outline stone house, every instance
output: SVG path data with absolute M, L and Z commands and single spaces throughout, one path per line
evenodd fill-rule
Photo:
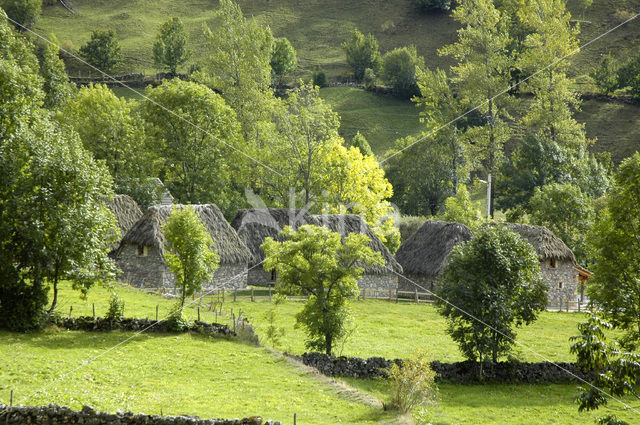
M 111 257 L 114 254 L 119 245 L 121 239 L 135 224 L 143 215 L 141 210 L 135 200 L 128 195 L 116 194 L 113 199 L 107 202 L 107 205 L 114 215 L 117 221 L 117 225 L 120 231 L 120 234 L 117 241 L 112 244 L 111 243 L 110 252 Z
M 294 209 L 271 209 L 253 209 L 241 210 L 233 220 L 232 225 L 237 231 L 239 236 L 246 244 L 252 255 L 248 280 L 249 284 L 271 286 L 277 282 L 277 276 L 275 271 L 266 270 L 260 265 L 266 256 L 260 247 L 267 237 L 271 237 L 277 240 L 282 240 L 277 234 L 287 225 L 296 228 L 305 224 L 310 224 L 324 226 L 345 236 L 353 232 L 357 232 L 367 235 L 370 240 L 369 246 L 375 251 L 380 252 L 387 266 L 366 267 L 362 278 L 357 284 L 362 288 L 367 288 L 384 290 L 397 288 L 397 273 L 401 273 L 401 268 L 389 251 L 362 218 L 356 215 L 309 215 L 306 211 Z
M 448 255 L 455 246 L 470 239 L 472 235 L 471 231 L 465 224 L 437 221 L 427 221 L 410 237 L 402 244 L 396 254 L 396 259 L 403 269 L 404 275 L 409 279 L 401 279 L 398 286 L 400 291 L 421 292 L 434 291 L 436 280 L 441 274 L 447 264 Z
M 115 254 L 116 263 L 121 272 L 119 279 L 137 287 L 156 288 L 173 288 L 175 277 L 169 270 L 164 257 L 166 240 L 162 230 L 162 226 L 168 218 L 173 208 L 193 208 L 198 214 L 211 236 L 220 261 L 219 267 L 214 274 L 212 281 L 205 288 L 221 287 L 230 288 L 245 288 L 247 283 L 247 265 L 250 258 L 250 254 L 246 246 L 226 220 L 217 206 L 213 204 L 203 205 L 158 205 L 149 208 L 143 216 L 127 233 L 123 238 Z

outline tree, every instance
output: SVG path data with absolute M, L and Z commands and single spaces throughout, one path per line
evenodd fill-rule
M 576 398 L 579 404 L 578 411 L 594 410 L 607 405 L 609 397 L 616 397 L 620 398 L 627 395 L 640 399 L 635 389 L 640 382 L 640 354 L 622 351 L 617 344 L 608 344 L 605 332 L 612 328 L 611 324 L 594 315 L 585 322 L 577 325 L 581 335 L 572 337 L 570 341 L 575 341 L 570 350 L 577 358 L 576 364 L 583 371 L 594 377 L 589 388 L 580 388 L 581 392 Z M 598 419 L 598 423 L 604 425 L 629 425 L 625 422 L 617 420 L 615 416 L 609 416 Z
M 109 72 L 121 61 L 121 49 L 114 30 L 110 29 L 108 30 L 96 30 L 92 31 L 90 40 L 80 48 L 79 52 L 81 57 L 94 67 L 103 72 Z
M 483 123 L 466 128 L 465 136 L 467 140 L 472 141 L 470 156 L 482 162 L 486 171 L 495 176 L 503 154 L 503 146 L 512 134 L 507 122 L 510 118 L 509 111 L 512 101 L 512 95 L 502 92 L 510 86 L 512 66 L 508 48 L 511 42 L 507 27 L 507 20 L 502 12 L 498 10 L 490 0 L 462 0 L 453 13 L 453 18 L 463 26 L 458 31 L 458 41 L 441 49 L 440 54 L 451 56 L 459 63 L 451 68 L 455 85 L 464 109 L 476 108 L 483 117 Z M 489 214 L 493 215 L 493 198 Z
M 45 93 L 44 106 L 49 109 L 55 109 L 61 107 L 64 103 L 71 95 L 72 91 L 72 87 L 65 69 L 64 63 L 59 56 L 58 41 L 54 34 L 51 34 L 49 38 L 51 43 L 41 43 L 40 74 L 44 81 L 43 89 Z
M 389 85 L 397 96 L 409 98 L 419 93 L 419 89 L 417 83 L 417 76 L 418 70 L 424 68 L 424 59 L 418 55 L 415 46 L 397 48 L 385 54 L 382 59 L 382 67 L 381 76 L 384 82 Z
M 483 226 L 468 243 L 457 246 L 450 254 L 437 293 L 439 297 L 436 301 L 439 311 L 448 321 L 447 333 L 458 343 L 461 352 L 470 360 L 497 362 L 498 358 L 510 352 L 515 336 L 513 327 L 529 324 L 536 320 L 537 314 L 545 309 L 547 301 L 546 286 L 541 279 L 537 255 L 533 247 L 504 226 Z
M 424 13 L 435 12 L 444 12 L 450 10 L 451 4 L 451 0 L 411 0 L 412 4 L 420 11 Z
M 444 213 L 440 216 L 441 220 L 449 222 L 455 222 L 464 224 L 473 230 L 477 229 L 483 222 L 482 214 L 472 202 L 468 191 L 466 185 L 462 184 L 457 186 L 458 187 L 455 197 L 450 197 L 445 200 L 445 208 Z
M 640 98 L 640 78 L 638 77 L 640 74 L 640 54 L 629 60 L 622 66 L 617 71 L 618 88 L 629 88 L 632 95 L 636 98 Z
M 627 340 L 637 342 L 640 334 L 640 154 L 636 153 L 621 163 L 614 177 L 614 183 L 607 197 L 607 206 L 596 221 L 589 237 L 590 247 L 594 262 L 592 269 L 594 274 L 587 288 L 587 293 L 593 305 L 602 311 L 604 317 L 614 325 L 627 331 Z
M 239 126 L 234 112 L 224 101 L 222 97 L 204 85 L 175 79 L 164 83 L 154 88 L 148 88 L 146 94 L 149 99 L 142 106 L 142 114 L 148 129 L 148 135 L 154 138 L 158 157 L 162 158 L 161 177 L 169 189 L 181 203 L 215 203 L 225 212 L 238 202 L 240 177 L 238 171 L 242 165 L 243 157 L 235 152 L 243 149 Z
M 278 274 L 277 292 L 287 295 L 304 295 L 309 297 L 303 308 L 296 316 L 297 323 L 306 329 L 308 337 L 306 343 L 308 349 L 323 350 L 330 356 L 336 342 L 345 332 L 345 321 L 349 314 L 349 300 L 355 298 L 359 292 L 357 282 L 363 271 L 363 267 L 385 264 L 379 252 L 373 252 L 368 245 L 369 239 L 363 234 L 351 233 L 343 239 L 340 234 L 321 226 L 303 225 L 296 231 L 287 225 L 279 235 L 285 240 L 280 243 L 268 237 L 261 247 L 267 256 L 263 266 L 267 270 L 276 270 Z
M 36 23 L 40 16 L 42 11 L 42 0 L 2 0 L 0 3 L 0 7 L 5 10 L 7 16 L 16 22 L 15 26 L 16 26 L 18 30 L 23 31 L 25 27 L 30 27 Z
M 187 47 L 187 37 L 181 20 L 176 17 L 172 17 L 161 25 L 153 47 L 154 62 L 157 68 L 168 69 L 170 73 L 176 75 L 178 67 L 187 61 L 189 54 Z
M 351 146 L 355 147 L 359 150 L 362 155 L 367 156 L 373 156 L 372 150 L 368 142 L 364 136 L 358 131 L 354 136 L 351 141 Z
M 609 53 L 603 56 L 598 66 L 593 68 L 590 74 L 598 88 L 605 94 L 611 94 L 619 87 L 618 78 L 618 73 L 619 65 L 614 56 Z
M 214 272 L 219 268 L 219 257 L 213 247 L 213 241 L 208 231 L 193 208 L 185 207 L 183 208 L 174 208 L 162 229 L 167 241 L 167 250 L 164 255 L 169 268 L 175 277 L 175 286 L 179 289 L 181 297 L 180 304 L 180 314 L 184 307 L 185 299 L 201 289 L 204 284 L 212 280 Z
M 376 73 L 380 65 L 380 54 L 377 40 L 372 34 L 364 35 L 356 27 L 351 34 L 350 39 L 342 44 L 342 47 L 345 52 L 348 65 L 352 68 L 355 80 L 359 82 L 363 79 L 366 69 L 370 68 Z
M 282 85 L 284 83 L 285 77 L 293 71 L 297 66 L 297 56 L 295 50 L 287 38 L 282 37 L 274 40 L 271 56 L 270 65 L 278 85 Z
M 585 264 L 587 259 L 587 251 L 586 247 L 588 230 L 589 232 L 594 216 L 594 212 L 591 199 L 582 192 L 579 187 L 566 183 L 562 184 L 552 183 L 541 188 L 536 188 L 534 195 L 530 201 L 530 219 L 532 224 L 545 226 L 569 246 L 580 263 Z

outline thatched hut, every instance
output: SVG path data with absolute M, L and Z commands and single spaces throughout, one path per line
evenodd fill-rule
M 286 226 L 297 227 L 311 222 L 311 216 L 302 210 L 292 209 L 265 208 L 267 209 L 245 209 L 238 212 L 231 225 L 236 231 L 241 240 L 245 243 L 251 255 L 249 262 L 248 283 L 252 285 L 267 286 L 275 285 L 277 278 L 275 271 L 267 271 L 261 266 L 266 256 L 260 247 L 268 236 L 281 242 L 282 238 L 277 234 Z
M 112 200 L 107 203 L 108 208 L 112 211 L 117 220 L 117 224 L 120 231 L 119 239 L 121 239 L 134 225 L 143 215 L 143 213 L 134 199 L 127 195 L 117 194 Z M 111 254 L 112 256 L 118 247 L 120 242 L 119 240 L 111 245 Z
M 312 215 L 313 224 L 324 226 L 335 232 L 340 233 L 343 237 L 353 233 L 365 234 L 370 240 L 369 247 L 375 252 L 379 252 L 385 261 L 385 265 L 381 266 L 365 267 L 362 278 L 358 282 L 359 287 L 362 288 L 381 290 L 394 290 L 398 289 L 399 276 L 402 272 L 402 267 L 396 260 L 379 238 L 375 234 L 367 223 L 359 215 L 345 214 L 330 215 Z
M 504 223 L 510 230 L 518 234 L 533 246 L 538 256 L 542 275 L 549 287 L 548 298 L 550 306 L 561 306 L 567 302 L 576 302 L 579 291 L 579 273 L 576 267 L 576 261 L 573 253 L 562 240 L 545 227 L 540 226 L 510 223 Z
M 171 213 L 172 208 L 193 208 L 198 214 L 212 237 L 214 245 L 220 259 L 220 265 L 208 287 L 246 288 L 247 278 L 247 266 L 250 254 L 246 246 L 226 220 L 217 206 L 212 204 L 204 205 L 161 205 L 150 207 L 143 216 L 127 233 L 122 240 L 115 256 L 118 267 L 122 270 L 121 279 L 135 286 L 142 287 L 173 287 L 175 278 L 169 270 L 164 257 L 166 240 L 161 228 Z
M 425 290 L 434 291 L 436 279 L 440 276 L 447 264 L 448 255 L 456 245 L 468 241 L 472 235 L 470 230 L 465 224 L 437 221 L 427 221 L 408 239 L 402 244 L 396 254 L 396 258 L 404 270 L 404 275 L 411 280 L 401 279 L 398 288 L 403 291 L 417 291 L 421 292 Z

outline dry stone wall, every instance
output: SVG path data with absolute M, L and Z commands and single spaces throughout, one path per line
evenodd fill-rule
M 52 404 L 48 406 L 9 406 L 0 404 L 0 422 L 7 425 L 115 425 L 281 425 L 281 423 L 269 420 L 263 421 L 261 417 L 256 416 L 242 419 L 202 419 L 196 416 L 164 416 L 140 414 L 136 414 L 129 412 L 118 412 L 114 414 L 99 412 L 88 406 L 84 406 L 81 411 L 75 411 L 67 407 Z

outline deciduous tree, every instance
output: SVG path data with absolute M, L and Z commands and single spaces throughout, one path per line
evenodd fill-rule
M 51 34 L 49 38 L 50 43 L 42 43 L 40 54 L 40 73 L 44 81 L 43 89 L 45 93 L 44 106 L 50 109 L 55 109 L 61 107 L 72 94 L 72 86 L 69 81 L 65 68 L 64 62 L 59 57 L 58 41 L 54 34 Z
M 80 48 L 79 52 L 83 59 L 99 70 L 105 72 L 110 72 L 121 60 L 121 51 L 119 43 L 114 30 L 110 29 L 108 30 L 94 30 L 89 41 Z
M 17 22 L 17 24 L 14 24 L 19 31 L 24 31 L 24 27 L 30 27 L 36 23 L 40 16 L 42 11 L 42 0 L 2 0 L 0 3 L 0 7 L 5 10 L 8 17 Z
M 264 266 L 266 270 L 276 270 L 278 274 L 277 291 L 287 295 L 305 295 L 310 297 L 296 317 L 297 323 L 307 331 L 306 348 L 323 351 L 331 356 L 334 345 L 345 332 L 345 321 L 349 314 L 349 300 L 355 298 L 358 293 L 357 280 L 361 277 L 364 266 L 383 265 L 384 261 L 379 252 L 373 252 L 368 245 L 369 240 L 365 235 L 354 233 L 342 238 L 340 234 L 321 226 L 305 225 L 294 231 L 289 225 L 280 233 L 285 241 L 279 242 L 267 237 L 262 247 L 266 255 Z
M 417 83 L 418 70 L 425 67 L 424 58 L 418 55 L 415 46 L 404 47 L 397 48 L 385 54 L 382 58 L 382 65 L 381 76 L 384 82 L 391 87 L 396 95 L 401 97 L 410 98 L 420 92 Z
M 153 54 L 156 67 L 163 69 L 168 69 L 170 73 L 176 74 L 178 67 L 187 61 L 189 54 L 187 47 L 187 37 L 181 20 L 176 17 L 172 17 L 161 25 L 153 47 Z
M 355 80 L 361 82 L 368 67 L 375 72 L 379 69 L 381 59 L 377 40 L 372 34 L 364 35 L 357 28 L 352 31 L 350 39 L 341 45 L 346 55 L 347 62 L 353 71 Z
M 295 50 L 287 38 L 281 37 L 283 38 L 276 38 L 273 43 L 270 65 L 279 86 L 283 84 L 287 75 L 289 75 L 297 66 L 297 56 Z

